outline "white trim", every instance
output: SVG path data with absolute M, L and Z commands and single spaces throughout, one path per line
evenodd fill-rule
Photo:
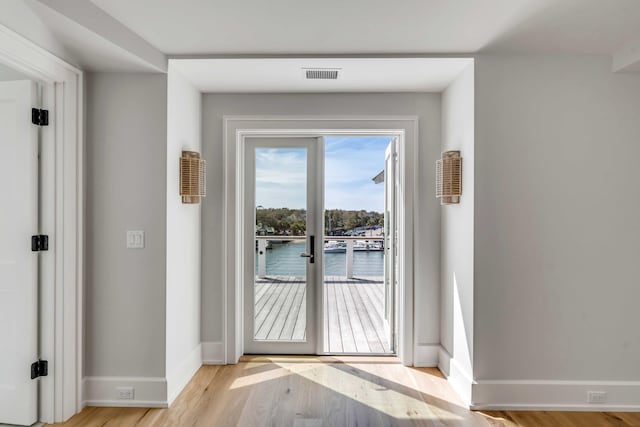
M 453 358 L 451 356 L 444 347 L 440 346 L 438 358 L 438 369 L 446 376 L 448 381 L 454 390 L 466 405 L 471 406 L 474 381 L 468 372 Z
M 43 233 L 50 234 L 50 250 L 42 256 L 45 291 L 41 293 L 41 324 L 46 325 L 46 333 L 42 333 L 40 339 L 40 356 L 49 360 L 49 376 L 41 378 L 40 397 L 40 421 L 51 423 L 64 421 L 82 409 L 83 288 L 83 220 L 84 216 L 83 177 L 83 76 L 80 70 L 72 66 L 4 26 L 0 24 L 0 61 L 35 80 L 45 83 L 43 105 L 50 110 L 50 127 L 43 129 L 44 141 L 54 147 L 43 150 L 41 160 L 47 189 L 54 192 L 43 197 L 42 214 Z
M 449 353 L 448 353 L 441 344 L 438 353 L 438 363 L 437 367 L 444 375 L 448 377 L 450 373 L 450 361 L 451 357 Z
M 240 257 L 238 240 L 242 232 L 236 213 L 242 193 L 242 141 L 245 136 L 252 135 L 285 134 L 289 136 L 320 136 L 332 134 L 349 135 L 370 134 L 399 136 L 399 165 L 400 187 L 398 196 L 399 202 L 399 258 L 400 262 L 398 310 L 405 315 L 399 318 L 398 327 L 399 334 L 397 353 L 403 364 L 412 366 L 414 358 L 414 327 L 413 323 L 414 311 L 413 291 L 414 281 L 413 258 L 413 229 L 417 178 L 418 116 L 223 116 L 224 186 L 224 237 L 226 246 L 223 272 L 224 284 L 223 288 L 225 363 L 237 363 L 242 353 L 243 340 L 242 333 L 242 287 L 240 281 L 241 273 L 238 261 Z
M 167 394 L 167 382 L 165 378 L 161 377 L 86 377 L 84 380 L 84 390 L 86 395 L 86 399 L 83 405 L 94 406 L 121 407 L 143 407 L 164 408 L 168 407 Z M 117 387 L 134 387 L 134 399 L 130 400 L 121 400 L 117 398 Z
M 414 356 L 414 360 L 413 367 L 439 367 L 439 354 L 441 350 L 440 344 L 419 344 L 415 346 Z
M 541 380 L 477 380 L 473 387 L 473 403 L 469 406 L 473 409 L 492 410 L 543 410 L 566 411 L 640 411 L 640 382 L 636 381 L 563 381 Z M 589 391 L 607 392 L 607 402 L 600 404 L 591 404 L 587 402 L 587 395 Z
M 173 372 L 167 374 L 167 401 L 170 406 L 202 365 L 202 345 L 198 344 L 187 357 L 179 365 Z
M 205 365 L 221 365 L 225 364 L 225 355 L 224 344 L 221 340 L 217 342 L 204 342 L 201 344 L 202 348 L 202 363 Z
M 581 381 L 559 380 L 473 380 L 461 365 L 440 345 L 438 368 L 447 378 L 452 387 L 470 409 L 477 410 L 511 410 L 562 411 L 625 411 L 640 412 L 640 381 Z M 607 392 L 607 402 L 602 404 L 593 404 L 587 403 L 587 395 L 588 391 L 602 391 Z

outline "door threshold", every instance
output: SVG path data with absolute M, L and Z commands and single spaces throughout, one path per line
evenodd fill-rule
M 401 364 L 401 360 L 395 355 L 345 355 L 341 354 L 339 355 L 244 355 L 240 357 L 239 362 L 252 363 L 350 363 L 387 364 Z

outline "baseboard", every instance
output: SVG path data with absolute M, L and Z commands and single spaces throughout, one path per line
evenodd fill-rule
M 85 377 L 83 381 L 84 402 L 83 406 L 141 407 L 164 408 L 168 407 L 167 392 L 167 382 L 165 378 L 161 377 L 103 377 Z M 134 387 L 134 392 L 133 399 L 119 399 L 117 387 Z
M 413 365 L 416 367 L 437 367 L 439 359 L 439 352 L 442 347 L 438 344 L 419 344 L 415 347 L 414 354 L 414 361 Z
M 206 365 L 220 365 L 225 364 L 224 349 L 224 342 L 202 342 L 202 363 Z
M 477 380 L 473 386 L 471 409 L 494 410 L 534 410 L 577 411 L 640 411 L 640 382 L 632 381 L 563 381 L 529 380 L 509 380 L 499 381 Z M 606 402 L 595 404 L 587 402 L 588 391 L 607 392 Z
M 184 360 L 180 364 L 177 368 L 167 375 L 167 401 L 170 406 L 176 398 L 188 383 L 196 372 L 202 365 L 202 347 L 199 343 Z
M 449 353 L 444 349 L 445 348 L 440 345 L 438 355 L 438 368 L 447 378 L 450 374 L 450 363 L 451 357 Z
M 438 367 L 443 374 L 447 377 L 448 381 L 454 390 L 463 401 L 463 402 L 471 407 L 473 389 L 474 383 L 473 379 L 467 371 L 441 346 L 440 347 L 438 353 Z

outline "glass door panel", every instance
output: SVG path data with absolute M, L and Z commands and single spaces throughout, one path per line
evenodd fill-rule
M 323 346 L 325 354 L 394 354 L 394 347 L 392 336 L 394 311 L 393 282 L 390 272 L 394 263 L 390 229 L 394 230 L 393 219 L 393 184 L 396 176 L 393 167 L 394 139 L 387 136 L 331 136 L 324 139 L 324 164 L 323 183 L 324 207 L 323 264 L 324 268 L 323 287 L 324 294 L 323 317 Z
M 250 274 L 245 274 L 245 353 L 314 353 L 316 349 L 314 324 L 315 304 L 315 284 L 314 275 L 316 270 L 315 241 L 316 219 L 314 213 L 315 199 L 317 138 L 252 138 L 247 140 L 245 150 L 245 247 L 245 270 Z

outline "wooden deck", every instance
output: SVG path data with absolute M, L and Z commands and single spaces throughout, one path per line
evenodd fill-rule
M 325 332 L 324 343 L 325 351 L 332 353 L 392 353 L 387 332 L 385 332 L 383 283 L 381 277 L 366 277 L 350 279 L 336 276 L 326 276 L 324 281 L 326 301 L 324 309 Z M 301 277 L 281 276 L 273 276 L 256 280 L 256 307 L 255 312 L 256 338 L 263 340 L 302 340 L 306 338 L 305 308 L 306 284 Z

